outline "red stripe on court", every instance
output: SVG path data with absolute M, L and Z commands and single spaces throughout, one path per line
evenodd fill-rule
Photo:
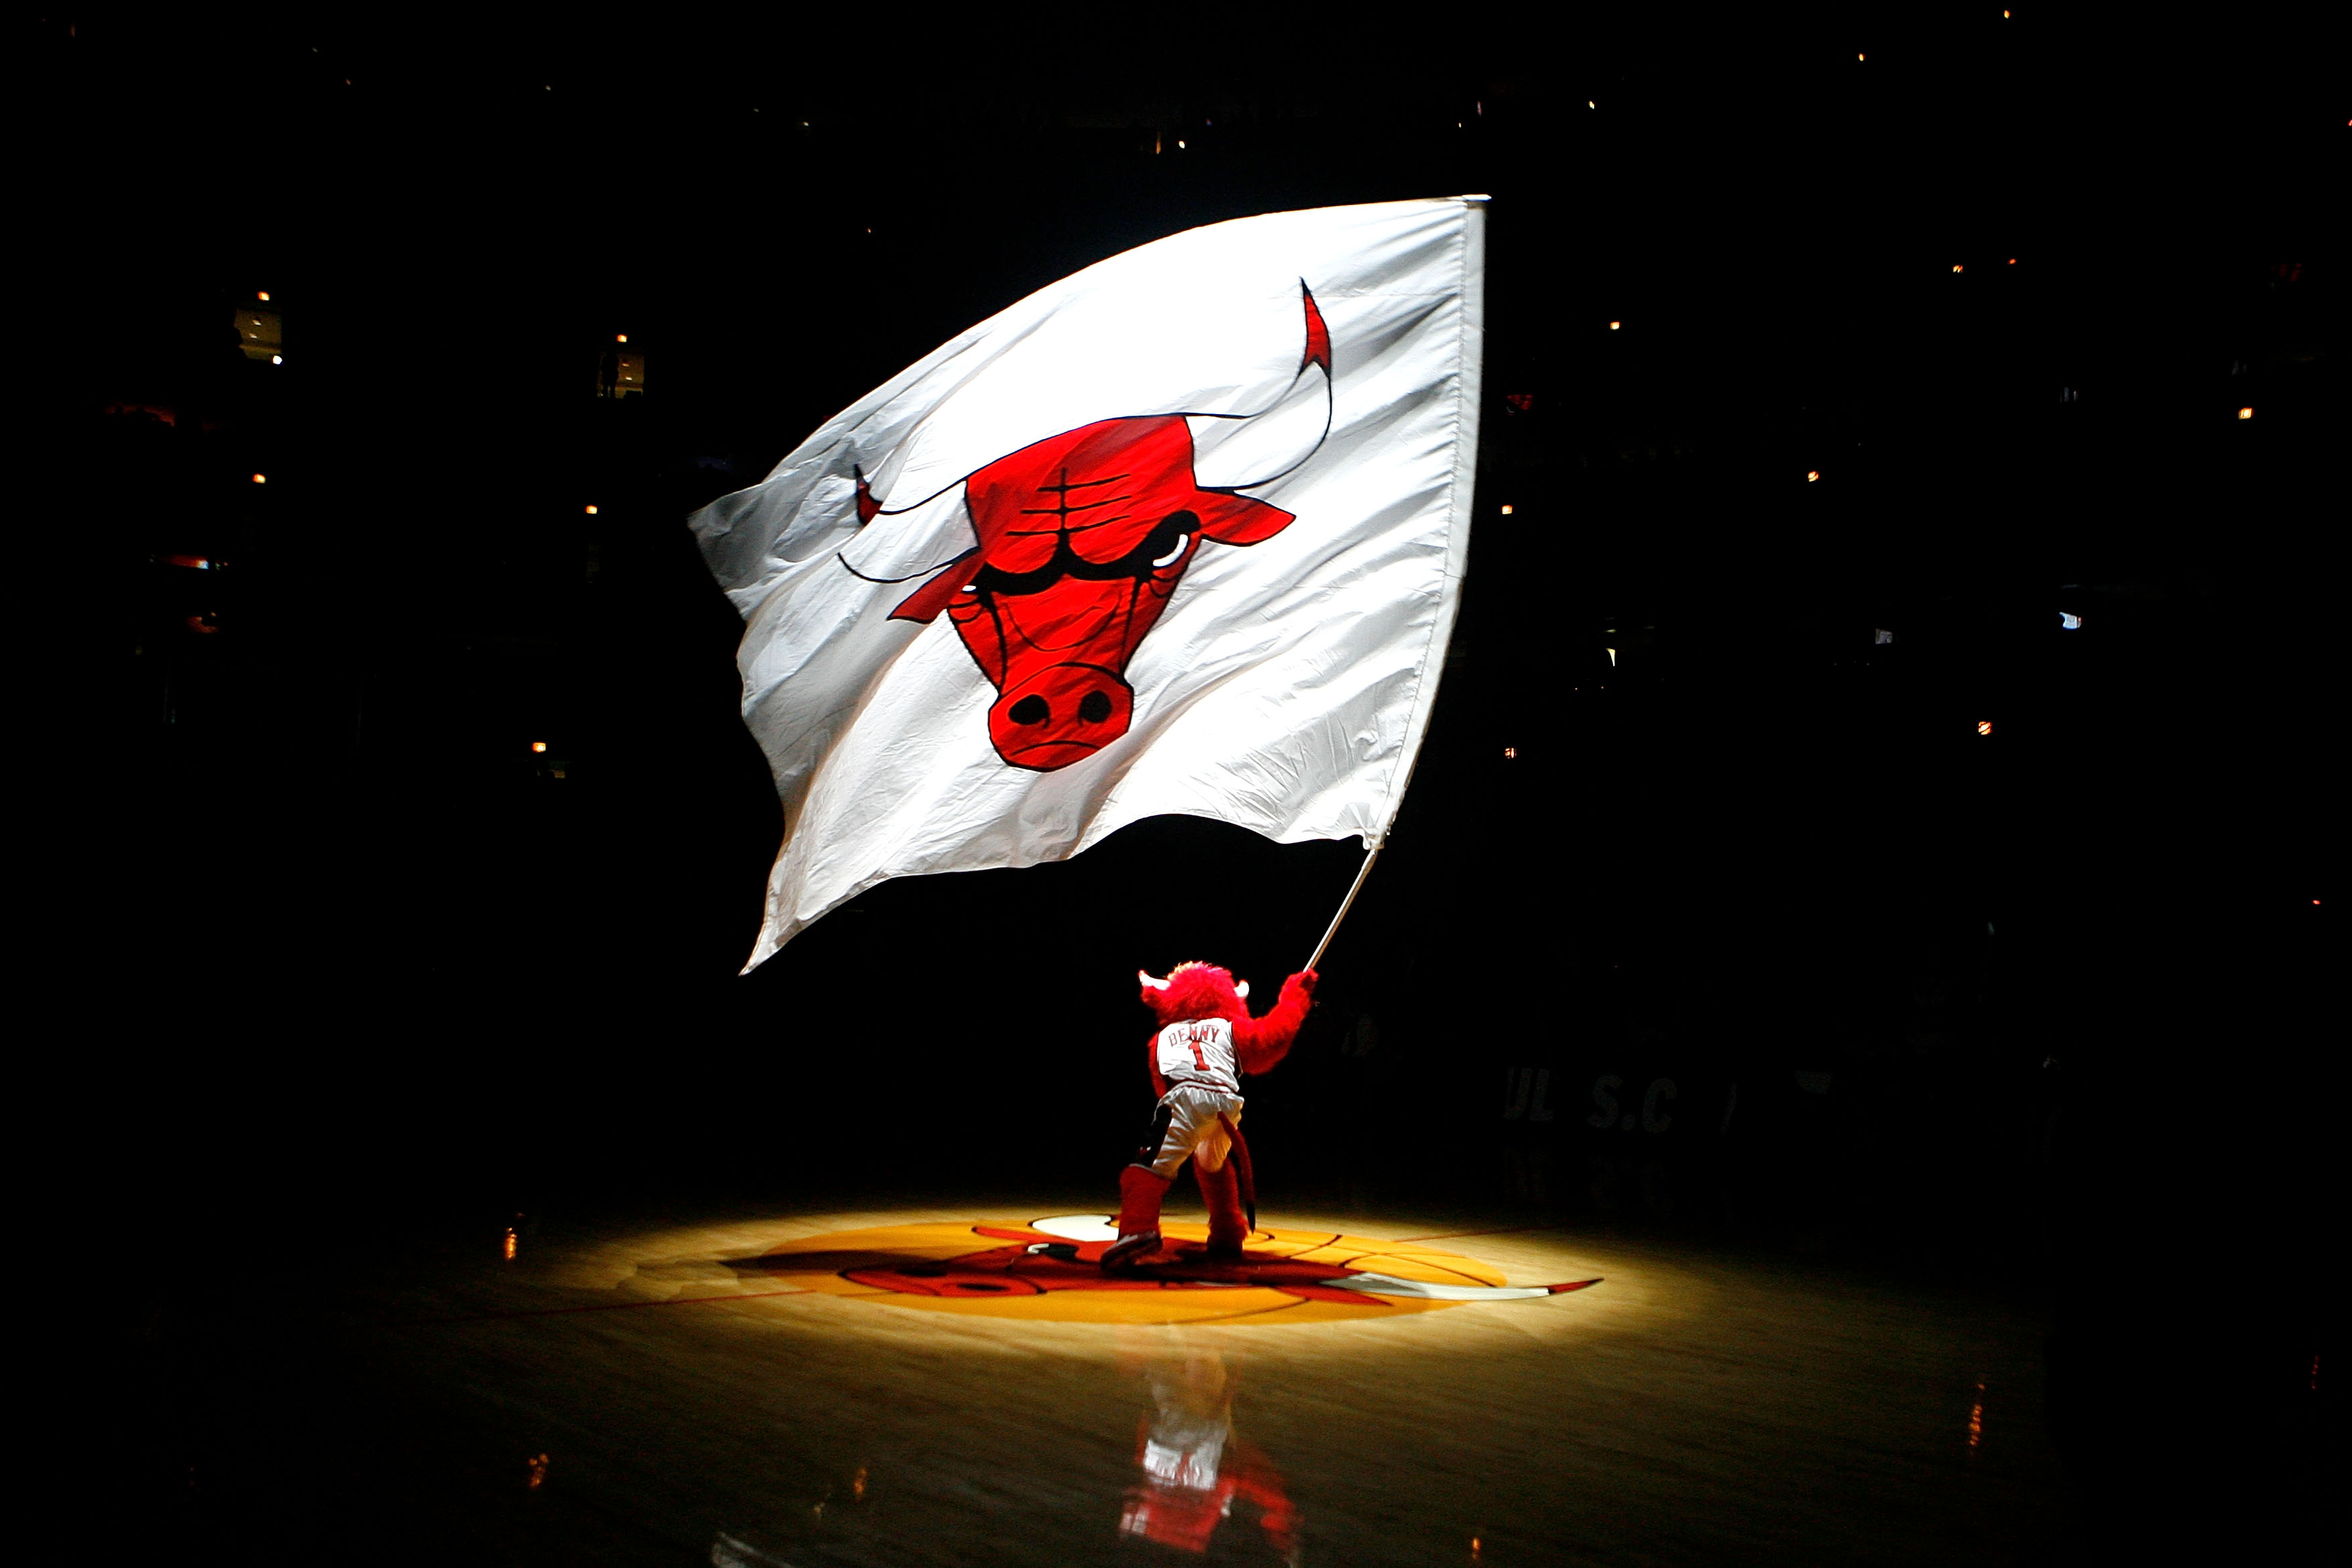
M 1391 1238 L 1392 1244 L 1431 1241 L 1441 1239 L 1455 1239 L 1518 1233 L 1563 1230 L 1573 1227 L 1563 1224 L 1551 1224 L 1495 1228 L 1488 1230 L 1397 1238 Z

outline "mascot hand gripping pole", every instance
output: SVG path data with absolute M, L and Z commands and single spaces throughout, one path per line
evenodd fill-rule
M 1270 1071 L 1286 1054 L 1307 1016 L 1317 977 L 1312 969 L 1289 976 L 1272 1012 L 1254 1018 L 1245 1006 L 1248 986 L 1214 964 L 1181 963 L 1164 980 L 1139 971 L 1142 997 L 1161 1024 L 1150 1044 L 1149 1066 L 1158 1104 L 1134 1160 L 1122 1173 L 1118 1237 L 1102 1255 L 1102 1267 L 1111 1269 L 1135 1265 L 1159 1247 L 1160 1203 L 1181 1164 L 1190 1157 L 1210 1215 L 1209 1247 L 1212 1256 L 1237 1257 L 1255 1221 L 1255 1196 L 1247 1150 L 1238 1128 L 1244 1108 L 1238 1075 Z

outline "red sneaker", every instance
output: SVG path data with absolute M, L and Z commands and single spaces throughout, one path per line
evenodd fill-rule
M 1146 1255 L 1158 1249 L 1162 1239 L 1157 1229 L 1120 1235 L 1103 1253 L 1099 1260 L 1101 1266 L 1107 1272 L 1133 1266 Z

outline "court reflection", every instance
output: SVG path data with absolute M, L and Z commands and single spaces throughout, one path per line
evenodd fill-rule
M 1119 1525 L 1120 1535 L 1203 1554 L 1221 1526 L 1238 1511 L 1244 1524 L 1253 1524 L 1285 1560 L 1293 1557 L 1299 1520 L 1286 1492 L 1282 1476 L 1265 1454 L 1233 1434 L 1233 1402 L 1236 1378 L 1221 1352 L 1195 1349 L 1148 1358 L 1142 1371 L 1153 1404 L 1140 1423 L 1137 1446 L 1138 1481 L 1128 1493 Z

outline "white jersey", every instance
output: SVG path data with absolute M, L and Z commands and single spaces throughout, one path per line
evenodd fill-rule
M 1238 1070 L 1230 1022 L 1223 1018 L 1203 1018 L 1168 1025 L 1157 1036 L 1155 1063 L 1159 1072 L 1172 1087 L 1179 1083 L 1197 1084 L 1234 1095 L 1239 1095 Z

